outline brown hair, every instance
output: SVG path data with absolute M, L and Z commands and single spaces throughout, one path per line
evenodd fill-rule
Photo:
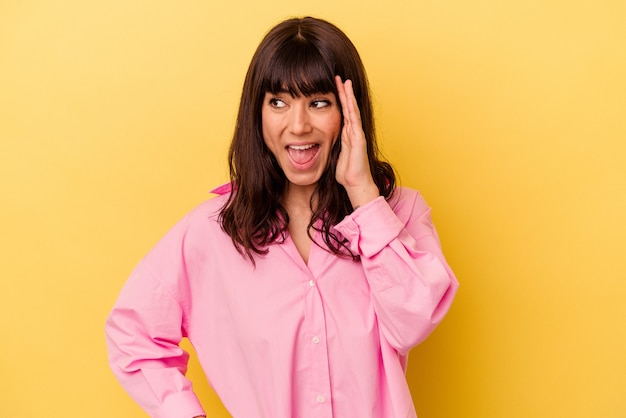
M 289 219 L 287 212 L 280 202 L 287 183 L 285 175 L 263 140 L 261 114 L 262 101 L 267 92 L 275 94 L 286 90 L 294 96 L 333 92 L 338 98 L 334 79 L 335 75 L 352 80 L 355 95 L 360 110 L 364 132 L 367 139 L 367 151 L 373 178 L 382 196 L 389 199 L 395 187 L 395 174 L 390 164 L 381 160 L 376 141 L 373 115 L 366 73 L 356 48 L 342 31 L 330 23 L 320 19 L 305 17 L 283 21 L 270 30 L 261 42 L 253 57 L 244 82 L 235 130 L 229 153 L 230 178 L 234 189 L 220 213 L 220 221 L 223 229 L 231 238 L 236 248 L 254 263 L 253 253 L 266 254 L 268 244 L 284 239 Z M 312 201 L 316 200 L 310 227 L 320 220 L 323 239 L 333 253 L 347 255 L 358 259 L 330 229 L 354 210 L 344 188 L 335 180 L 335 171 L 342 141 L 336 140 L 331 152 L 329 165 L 319 180 Z

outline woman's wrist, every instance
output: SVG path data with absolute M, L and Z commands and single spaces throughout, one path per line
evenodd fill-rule
M 380 193 L 377 186 L 373 182 L 371 184 L 346 188 L 347 193 L 353 208 L 356 210 L 359 207 L 363 206 L 379 197 Z

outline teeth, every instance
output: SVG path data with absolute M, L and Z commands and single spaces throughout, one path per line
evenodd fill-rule
M 306 145 L 290 145 L 289 148 L 300 151 L 307 150 L 314 147 L 316 145 L 314 144 L 310 144 Z

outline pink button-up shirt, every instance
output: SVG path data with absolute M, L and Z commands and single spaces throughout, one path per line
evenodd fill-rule
M 403 418 L 416 416 L 405 376 L 406 357 L 410 349 L 423 340 L 444 317 L 459 286 L 442 254 L 439 241 L 430 218 L 430 209 L 416 191 L 399 187 L 389 203 L 381 197 L 358 209 L 334 227 L 349 243 L 351 249 L 361 257 L 359 262 L 330 254 L 317 232 L 306 265 L 291 239 L 270 246 L 268 255 L 256 257 L 256 267 L 236 251 L 229 236 L 222 231 L 216 215 L 227 198 L 223 194 L 200 205 L 177 224 L 138 265 L 124 287 L 105 326 L 112 370 L 129 393 L 152 417 L 187 418 L 205 414 L 185 375 L 188 356 L 178 345 L 184 336 L 191 341 L 208 380 L 234 418 Z

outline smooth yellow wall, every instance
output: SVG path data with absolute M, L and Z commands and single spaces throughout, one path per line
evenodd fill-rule
M 115 381 L 106 362 L 102 324 L 131 268 L 176 220 L 209 195 L 207 190 L 227 179 L 225 159 L 242 80 L 252 53 L 266 29 L 287 16 L 309 14 L 327 18 L 342 27 L 356 43 L 369 70 L 383 148 L 400 172 L 402 183 L 422 190 L 431 205 L 446 253 L 463 286 L 445 323 L 412 354 L 408 376 L 420 418 L 626 417 L 626 5 L 622 0 L 520 1 L 330 1 L 304 2 L 120 0 L 98 1 L 0 1 L 0 331 L 0 417 L 145 417 Z M 211 417 L 227 417 L 193 360 L 190 375 Z

